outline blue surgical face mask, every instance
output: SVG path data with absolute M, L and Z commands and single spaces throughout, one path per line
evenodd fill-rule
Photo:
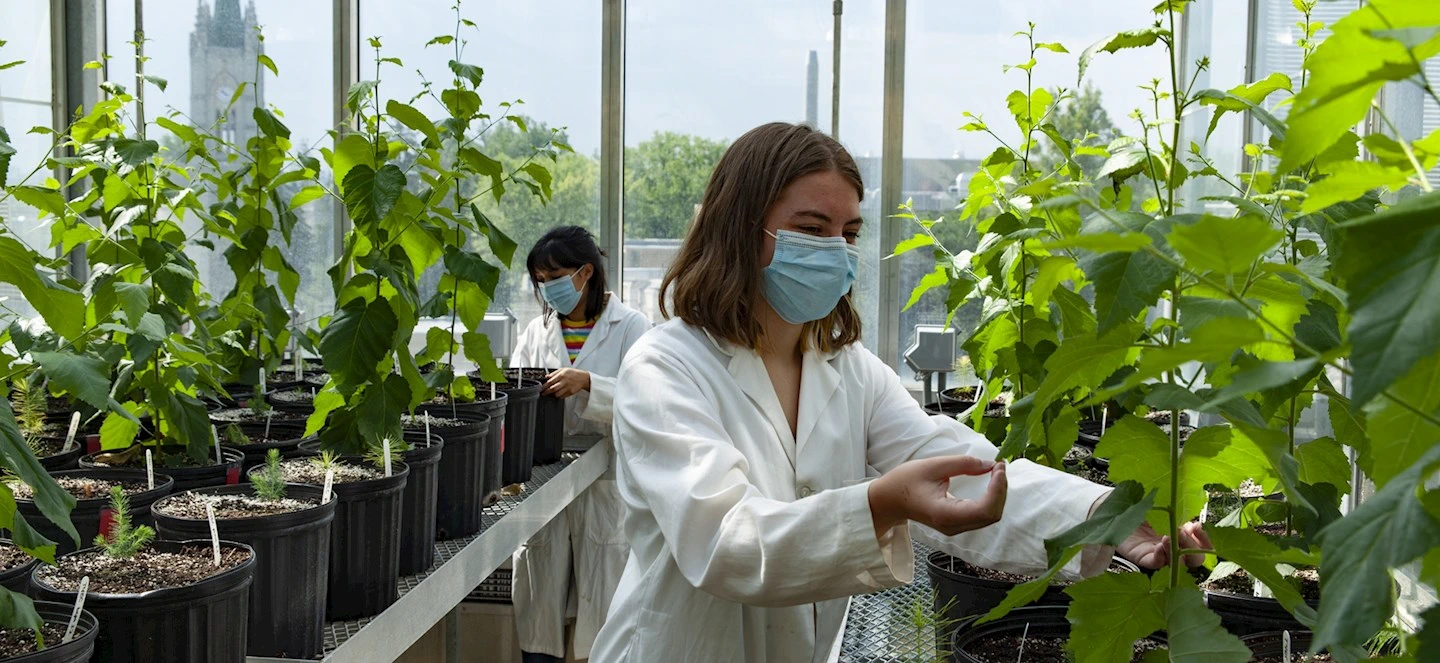
M 841 237 L 818 237 L 785 230 L 775 233 L 775 249 L 771 263 L 762 270 L 764 296 L 781 318 L 792 324 L 801 324 L 822 319 L 831 313 L 839 302 L 849 291 L 858 271 L 859 249 Z
M 581 291 L 575 287 L 573 280 L 574 274 L 569 274 L 541 284 L 540 285 L 541 296 L 548 305 L 562 316 L 570 314 L 581 300 Z

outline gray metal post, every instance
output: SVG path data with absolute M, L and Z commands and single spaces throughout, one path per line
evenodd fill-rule
M 833 54 L 832 71 L 832 103 L 831 136 L 838 141 L 839 135 L 840 104 L 842 27 L 843 0 L 833 0 L 833 27 L 832 50 Z
M 460 605 L 451 608 L 445 619 L 445 663 L 458 663 L 462 662 L 460 643 Z
M 882 256 L 891 254 L 903 235 L 901 225 L 889 217 L 902 202 L 903 168 L 904 80 L 905 62 L 906 0 L 886 0 L 884 64 L 884 87 L 881 191 L 880 196 L 880 218 L 874 221 L 880 225 L 880 252 Z M 898 322 L 901 304 L 900 264 L 898 259 L 879 261 L 879 315 L 877 353 L 887 364 L 896 365 L 899 360 L 900 331 Z
M 104 80 L 104 69 L 85 69 L 84 64 L 91 61 L 99 61 L 106 48 L 106 9 L 104 0 L 50 0 L 52 54 L 52 124 L 57 131 L 66 129 L 76 108 L 88 109 L 101 99 L 99 84 Z M 89 276 L 85 251 L 81 244 L 68 255 L 71 276 L 83 283 Z M 65 192 L 72 199 L 83 194 L 88 187 L 88 182 L 78 182 Z M 63 183 L 69 179 L 68 168 L 61 167 L 56 177 Z
M 335 126 L 342 132 L 353 125 L 354 119 L 345 107 L 346 96 L 351 85 L 359 80 L 359 0 L 334 0 L 333 9 L 334 34 L 333 47 L 333 102 Z M 334 254 L 337 260 L 344 253 L 343 238 L 349 229 L 350 223 L 343 204 L 334 206 Z
M 623 226 L 624 184 L 623 161 L 624 157 L 625 43 L 625 0 L 603 0 L 602 32 L 601 163 L 600 219 L 599 238 L 601 247 L 607 254 L 607 272 L 614 283 L 623 283 L 624 255 Z M 620 296 L 624 299 L 624 288 L 619 288 Z

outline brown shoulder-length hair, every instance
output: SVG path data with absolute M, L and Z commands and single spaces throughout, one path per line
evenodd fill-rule
M 674 316 L 737 345 L 759 351 L 764 342 L 762 329 L 755 311 L 763 296 L 760 260 L 766 214 L 786 187 L 801 177 L 817 172 L 836 171 L 852 183 L 858 196 L 863 200 L 864 188 L 854 159 L 838 141 L 805 125 L 772 122 L 745 133 L 728 148 L 713 171 L 698 212 L 678 254 L 665 275 L 659 295 L 661 313 L 667 318 Z M 861 319 L 847 294 L 827 317 L 804 325 L 801 344 L 829 353 L 861 339 Z

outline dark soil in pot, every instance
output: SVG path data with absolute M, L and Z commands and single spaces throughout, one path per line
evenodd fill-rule
M 237 449 L 221 445 L 223 463 L 216 463 L 214 457 L 208 457 L 204 463 L 198 463 L 192 460 L 184 447 L 176 446 L 151 447 L 155 471 L 165 473 L 175 480 L 174 492 L 219 485 L 232 485 L 240 482 L 241 470 L 244 454 Z M 137 444 L 123 450 L 102 452 L 81 457 L 79 466 L 86 469 L 121 468 L 145 470 L 144 445 Z M 213 445 L 210 449 L 213 456 Z
M 74 606 L 45 601 L 36 601 L 33 606 L 44 622 L 42 630 L 46 645 L 44 650 L 38 650 L 34 632 L 28 629 L 0 629 L 0 661 L 7 663 L 85 663 L 92 657 L 98 632 L 98 619 L 87 610 L 82 610 L 72 640 L 67 643 L 62 643 Z
M 322 654 L 331 529 L 337 501 L 320 504 L 322 489 L 311 485 L 289 484 L 283 501 L 269 502 L 256 499 L 253 487 L 248 484 L 201 489 L 164 498 L 152 510 L 161 537 L 186 539 L 210 536 L 204 503 L 210 502 L 216 511 L 217 529 L 222 539 L 250 545 L 257 555 L 248 608 L 249 620 L 246 653 L 252 656 L 299 658 L 314 658 Z
M 291 456 L 303 438 L 304 423 L 291 420 L 264 423 L 247 422 L 227 425 L 218 430 L 225 445 L 239 450 L 244 456 L 242 463 L 242 471 L 247 471 L 251 467 L 263 463 L 267 452 L 273 448 L 279 450 L 282 455 Z
M 1307 654 L 1311 641 L 1311 633 L 1307 631 L 1290 631 L 1290 659 L 1284 658 L 1284 637 L 1282 632 L 1269 632 L 1250 635 L 1242 638 L 1242 642 L 1252 651 L 1251 663 L 1332 663 L 1335 659 L 1327 652 L 1316 654 Z
M 337 502 L 331 533 L 326 610 L 327 622 L 377 615 L 398 598 L 397 585 L 404 487 L 410 470 L 404 462 L 393 463 L 391 477 L 385 477 L 382 470 L 341 460 L 336 462 L 333 490 Z M 325 473 L 315 458 L 297 458 L 281 462 L 288 481 L 323 486 Z M 251 469 L 252 474 L 262 468 Z
M 509 397 L 504 391 L 496 390 L 492 400 L 490 390 L 486 388 L 477 392 L 477 400 L 471 403 L 425 403 L 416 408 L 418 413 L 473 422 L 486 422 L 485 435 L 482 450 L 483 459 L 480 463 L 482 500 L 480 507 L 466 507 L 474 512 L 474 529 L 469 528 L 470 520 L 466 520 L 455 532 L 467 530 L 467 534 L 449 533 L 450 538 L 461 537 L 478 530 L 480 509 L 499 500 L 502 483 L 502 452 L 505 429 L 504 424 Z M 447 480 L 442 471 L 440 495 L 446 495 Z M 439 518 L 444 519 L 445 509 L 442 504 Z M 453 444 L 449 438 L 445 437 L 447 445 Z M 469 492 L 461 492 L 461 496 L 468 496 Z M 442 521 L 442 539 L 445 532 Z
M 1095 419 L 1084 419 L 1079 422 L 1079 432 L 1077 444 L 1093 449 L 1098 443 L 1103 434 L 1101 427 L 1101 420 Z M 1161 428 L 1168 435 L 1169 431 L 1170 411 L 1155 411 L 1147 414 L 1145 418 Z M 1181 441 L 1182 443 L 1197 429 L 1189 424 L 1189 415 L 1182 412 L 1181 419 Z M 1106 430 L 1113 426 L 1125 414 L 1112 411 L 1104 421 Z
M 927 570 L 931 585 L 935 592 L 934 608 L 938 614 L 944 614 L 947 620 L 956 621 L 975 615 L 985 614 L 1001 602 L 1011 588 L 1034 578 L 992 570 L 969 564 L 960 559 L 936 550 L 927 557 Z M 1071 583 L 1057 579 L 1034 605 L 1069 605 L 1070 597 L 1062 592 Z M 1140 572 L 1137 566 L 1117 556 L 1111 561 L 1110 572 L 1117 573 Z
M 263 425 L 268 418 L 272 423 L 293 422 L 303 427 L 306 421 L 306 415 L 298 412 L 290 412 L 275 410 L 257 410 L 250 408 L 222 408 L 209 413 L 211 422 L 219 428 L 231 423 L 257 423 Z
M 1268 631 L 1301 631 L 1305 628 L 1273 598 L 1254 596 L 1254 580 L 1241 569 L 1221 578 L 1204 581 L 1201 585 L 1209 608 L 1220 616 L 1222 624 L 1227 630 L 1238 635 L 1246 635 Z M 1300 590 L 1302 596 L 1311 607 L 1319 608 L 1319 575 L 1314 569 L 1301 569 L 1288 579 Z
M 975 403 L 979 392 L 978 387 L 970 386 L 965 387 L 956 387 L 947 389 L 941 392 L 941 402 L 950 402 L 961 403 L 968 407 L 970 405 Z
M 1064 606 L 1020 607 L 999 620 L 981 625 L 962 624 L 951 641 L 951 660 L 964 663 L 1071 663 L 1073 656 L 1064 649 L 1069 637 L 1070 627 Z M 1165 649 L 1164 640 L 1159 635 L 1136 641 L 1131 662 L 1138 663 L 1148 651 Z
M 924 410 L 931 415 L 949 416 L 953 418 L 962 414 L 971 407 L 973 403 L 942 400 L 925 405 Z M 1003 401 L 995 401 L 988 404 L 982 418 L 993 419 L 1000 418 L 1005 416 L 1006 407 Z
M 120 469 L 81 469 L 57 472 L 52 475 L 60 486 L 76 498 L 77 502 L 71 513 L 71 521 L 80 538 L 80 546 L 89 547 L 97 535 L 108 530 L 113 515 L 110 509 L 109 490 L 119 484 L 129 498 L 131 519 L 136 524 L 152 525 L 151 505 L 172 491 L 174 483 L 172 478 L 157 471 L 155 475 L 155 489 L 148 489 L 146 472 L 142 470 Z M 78 547 L 63 530 L 48 521 L 30 498 L 30 488 L 22 484 L 12 484 L 18 510 L 30 526 L 47 538 L 57 543 L 57 555 L 75 551 Z
M 1115 485 L 1108 479 L 1109 461 L 1106 459 L 1095 457 L 1090 449 L 1076 444 L 1066 455 L 1063 462 L 1065 471 L 1071 474 L 1101 485 L 1110 486 Z
M 523 379 L 501 383 L 484 382 L 473 372 L 468 377 L 474 382 L 477 393 L 489 393 L 492 383 L 497 391 L 505 392 L 509 398 L 504 417 L 503 434 L 501 438 L 502 456 L 501 486 L 528 482 L 532 474 L 536 424 L 539 394 L 544 383 Z
M 214 567 L 211 543 L 207 540 L 155 541 L 130 560 L 115 560 L 92 548 L 57 558 L 57 566 L 37 568 L 32 579 L 36 597 L 72 604 L 81 577 L 89 575 L 90 583 L 85 606 L 101 622 L 94 659 L 114 663 L 182 661 L 189 663 L 242 663 L 245 659 L 248 596 L 255 564 L 255 552 L 246 545 L 221 541 L 221 567 Z
M 99 450 L 99 432 L 103 417 L 86 418 L 94 412 L 86 411 L 82 413 L 82 419 L 76 434 L 76 446 L 82 449 L 81 454 L 86 453 L 92 450 Z M 45 428 L 42 435 L 63 439 L 68 433 L 70 420 L 73 414 L 73 408 L 66 411 L 47 414 Z M 149 423 L 148 417 L 141 417 L 142 426 L 148 429 Z
M 435 554 L 437 503 L 441 459 L 445 445 L 442 437 L 433 431 L 438 420 L 432 419 L 430 441 L 426 443 L 423 419 L 406 415 L 404 437 L 410 448 L 402 453 L 401 457 L 410 470 L 403 494 L 400 545 L 399 576 L 409 576 L 428 569 L 433 563 Z M 318 454 L 320 444 L 317 439 L 300 443 L 301 450 Z M 342 455 L 342 460 L 358 463 L 364 458 Z M 418 430 L 410 429 L 415 421 L 422 421 Z M 465 424 L 456 420 L 442 420 L 459 424 Z
M 28 594 L 30 573 L 39 561 L 31 557 L 8 539 L 0 539 L 0 585 L 14 592 Z
M 565 420 L 565 400 L 554 396 L 541 393 L 538 399 L 534 439 L 533 463 L 539 466 L 560 461 L 563 447 Z M 543 385 L 548 375 L 558 369 L 548 368 L 510 368 L 503 370 L 506 378 L 512 381 L 520 379 L 537 381 Z
M 78 468 L 79 457 L 84 453 L 84 441 L 80 439 L 81 435 L 77 432 L 77 440 L 68 451 L 63 451 L 65 436 L 68 432 L 68 427 L 58 435 L 29 436 L 25 439 L 28 445 L 46 471 L 51 472 Z

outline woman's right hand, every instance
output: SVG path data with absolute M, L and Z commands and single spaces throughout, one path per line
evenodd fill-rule
M 906 462 L 869 483 L 868 495 L 877 538 L 910 519 L 928 526 L 948 536 L 983 528 L 999 521 L 1003 513 L 1008 487 L 1004 463 L 967 456 L 943 456 Z M 978 476 L 989 473 L 991 479 L 986 492 L 979 500 L 957 499 L 949 493 L 950 477 L 963 475 Z

